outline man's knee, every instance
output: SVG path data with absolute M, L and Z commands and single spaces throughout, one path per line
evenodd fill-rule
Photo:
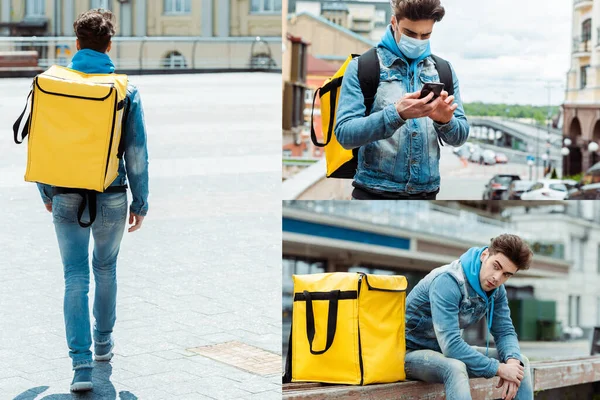
M 522 361 L 526 368 L 527 367 L 528 367 L 530 363 L 529 359 L 523 354 L 520 354 L 521 361 Z
M 468 375 L 467 368 L 464 362 L 463 362 L 459 360 L 448 358 L 447 363 L 446 373 L 449 375 L 457 376 L 461 376 L 461 375 L 468 379 Z

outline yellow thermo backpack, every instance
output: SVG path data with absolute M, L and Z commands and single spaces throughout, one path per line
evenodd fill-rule
M 105 192 L 124 192 L 126 187 L 109 187 L 118 175 L 119 160 L 124 152 L 123 128 L 129 108 L 126 103 L 128 79 L 126 75 L 116 74 L 87 74 L 59 66 L 52 66 L 34 79 L 25 109 L 13 126 L 14 140 L 18 145 L 28 136 L 28 154 L 25 181 L 47 184 L 53 186 L 53 193 L 79 193 L 83 198 L 78 214 L 79 224 L 83 227 L 88 227 L 94 222 L 96 211 L 95 194 Z M 86 223 L 80 221 L 87 202 L 90 206 L 90 222 Z M 28 107 L 29 114 L 26 120 L 22 123 Z
M 311 140 L 314 146 L 324 147 L 326 160 L 328 178 L 334 178 L 353 179 L 357 168 L 358 148 L 350 150 L 344 149 L 336 139 L 334 129 L 336 122 L 336 111 L 343 79 L 347 66 L 353 58 L 358 57 L 358 76 L 366 110 L 365 116 L 370 115 L 380 80 L 380 66 L 376 48 L 372 48 L 361 55 L 350 55 L 339 69 L 331 78 L 327 79 L 321 87 L 316 90 L 314 95 L 311 116 Z M 440 80 L 444 84 L 444 88 L 451 96 L 454 92 L 454 87 L 452 73 L 449 63 L 445 60 L 435 55 L 431 55 L 436 65 Z M 320 101 L 321 120 L 324 143 L 318 142 L 314 128 L 313 118 L 316 96 L 319 95 Z
M 294 287 L 292 323 L 283 382 L 315 382 L 358 385 L 397 382 L 405 379 L 404 363 L 405 353 L 405 307 L 407 280 L 404 276 L 373 275 L 361 273 L 323 273 L 325 274 L 293 275 Z

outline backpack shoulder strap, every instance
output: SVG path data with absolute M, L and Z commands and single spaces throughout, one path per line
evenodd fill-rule
M 380 75 L 380 68 L 378 55 L 375 46 L 358 57 L 358 77 L 363 95 L 366 109 L 365 115 L 368 116 L 371 110 L 379 83 Z
M 444 83 L 444 89 L 448 92 L 449 96 L 454 95 L 454 85 L 451 67 L 447 61 L 437 56 L 432 54 L 431 56 L 435 63 L 440 78 L 440 82 Z

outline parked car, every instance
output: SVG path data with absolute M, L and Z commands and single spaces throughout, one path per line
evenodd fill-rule
M 568 198 L 574 200 L 595 200 L 600 199 L 600 163 L 596 163 L 586 171 L 581 181 L 575 185 L 575 187 L 568 191 Z
M 496 157 L 496 163 L 508 163 L 508 157 L 503 153 L 496 153 L 495 159 Z
M 484 150 L 481 154 L 480 160 L 480 164 L 487 165 L 495 165 L 496 163 L 496 155 L 494 151 L 487 149 L 489 150 Z
M 512 182 L 520 179 L 519 175 L 499 174 L 493 177 L 485 186 L 485 190 L 482 196 L 483 200 L 498 200 L 502 199 L 502 198 Z
M 522 193 L 528 190 L 534 183 L 533 181 L 525 180 L 515 180 L 510 183 L 508 190 L 505 193 L 504 199 L 509 200 L 520 200 Z
M 477 145 L 474 145 L 469 149 L 470 153 L 468 160 L 471 162 L 479 163 L 481 158 L 482 151 L 481 147 Z
M 568 195 L 566 185 L 561 180 L 555 179 L 546 179 L 537 181 L 528 191 L 522 193 L 521 198 L 523 200 L 565 200 Z

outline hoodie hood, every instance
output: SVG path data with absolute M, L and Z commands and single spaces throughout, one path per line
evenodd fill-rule
M 72 61 L 67 67 L 88 74 L 107 74 L 112 73 L 116 70 L 114 64 L 107 53 L 102 53 L 89 49 L 81 49 L 73 56 Z
M 497 288 L 490 292 L 489 296 L 481 287 L 479 278 L 482 264 L 481 259 L 481 255 L 488 247 L 480 247 L 482 248 L 475 247 L 471 248 L 459 258 L 466 278 L 470 285 L 486 302 L 487 322 L 487 334 L 486 355 L 488 354 L 489 344 L 489 332 L 491 328 L 493 319 L 494 302 L 495 294 Z

